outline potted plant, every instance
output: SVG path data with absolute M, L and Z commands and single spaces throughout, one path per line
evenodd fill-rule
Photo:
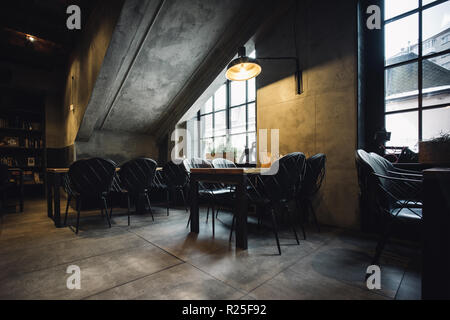
M 441 133 L 439 136 L 428 141 L 423 141 L 419 143 L 419 162 L 426 164 L 445 164 L 450 163 L 450 133 Z

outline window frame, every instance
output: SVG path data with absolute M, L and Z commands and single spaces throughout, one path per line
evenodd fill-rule
M 386 55 L 384 58 L 384 80 L 386 83 L 386 72 L 387 70 L 411 64 L 417 64 L 418 72 L 418 95 L 417 93 L 418 104 L 417 108 L 411 108 L 392 111 L 386 111 L 386 93 L 384 97 L 384 110 L 383 108 L 385 124 L 386 127 L 386 119 L 389 115 L 413 112 L 418 112 L 418 142 L 423 141 L 423 112 L 427 110 L 439 109 L 448 107 L 450 103 L 438 104 L 427 106 L 423 106 L 423 62 L 430 59 L 436 58 L 450 54 L 450 49 L 444 50 L 439 52 L 423 55 L 424 44 L 423 41 L 423 12 L 428 9 L 438 6 L 448 1 L 449 0 L 438 0 L 425 5 L 423 5 L 423 0 L 418 0 L 418 6 L 417 8 L 390 18 L 383 21 L 383 34 L 384 42 L 385 44 L 386 31 L 385 26 L 396 21 L 409 17 L 415 14 L 418 14 L 418 51 L 417 58 L 411 59 L 393 64 L 386 65 Z M 402 146 L 394 146 L 397 147 L 404 147 Z
M 197 113 L 196 119 L 199 121 L 199 142 L 198 155 L 196 156 L 202 157 L 202 145 L 203 141 L 211 140 L 214 146 L 217 138 L 224 138 L 228 144 L 234 136 L 245 135 L 246 139 L 246 148 L 250 148 L 249 143 L 249 134 L 255 134 L 255 142 L 257 137 L 257 113 L 256 92 L 254 100 L 249 101 L 249 80 L 245 81 L 245 102 L 237 105 L 231 105 L 231 87 L 232 81 L 227 80 L 216 90 L 220 90 L 221 86 L 225 85 L 226 91 L 226 105 L 224 109 L 216 110 L 215 101 L 215 94 L 217 91 L 212 95 L 212 111 L 208 112 L 202 113 L 202 107 Z M 245 106 L 245 131 L 238 133 L 231 133 L 232 124 L 231 121 L 231 110 Z M 226 130 L 225 135 L 216 136 L 215 133 L 216 130 L 215 113 L 225 112 Z M 212 115 L 212 127 L 213 133 L 212 137 L 203 137 L 202 127 L 201 123 L 202 117 Z M 255 130 L 250 130 L 249 125 L 249 105 L 254 104 L 255 108 Z M 245 163 L 248 164 L 250 159 L 248 153 L 246 156 Z M 256 91 L 256 85 L 254 90 Z

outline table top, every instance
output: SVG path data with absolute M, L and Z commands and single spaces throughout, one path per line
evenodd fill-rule
M 255 174 L 261 174 L 262 171 L 268 169 L 260 168 L 193 168 L 190 170 L 191 174 L 207 174 L 228 175 L 234 175 Z
M 50 173 L 67 173 L 69 172 L 69 168 L 47 168 L 47 172 Z M 162 169 L 162 167 L 159 167 L 155 170 L 157 171 L 161 171 Z M 120 171 L 120 168 L 116 168 L 116 171 Z

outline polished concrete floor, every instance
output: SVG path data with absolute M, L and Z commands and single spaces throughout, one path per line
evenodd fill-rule
M 184 210 L 172 209 L 168 218 L 165 209 L 155 207 L 155 223 L 148 214 L 132 216 L 132 224 L 129 228 L 123 209 L 114 213 L 113 225 L 110 230 L 97 211 L 82 214 L 80 232 L 78 236 L 69 228 L 56 229 L 51 221 L 46 216 L 46 204 L 44 200 L 28 200 L 23 214 L 9 214 L 4 216 L 0 236 L 0 299 L 268 299 L 420 299 L 420 269 L 417 249 L 393 243 L 387 247 L 381 260 L 381 290 L 369 291 L 365 284 L 365 273 L 375 246 L 374 240 L 356 233 L 324 227 L 320 234 L 312 228 L 307 228 L 307 240 L 302 240 L 298 246 L 289 228 L 281 233 L 282 255 L 278 256 L 274 238 L 269 228 L 257 229 L 253 220 L 249 219 L 249 247 L 247 251 L 235 250 L 234 241 L 230 245 L 228 240 L 231 215 L 222 212 L 216 224 L 216 235 L 213 239 L 211 222 L 205 224 L 205 211 L 201 216 L 201 229 L 199 235 L 190 234 L 186 226 L 188 215 Z M 81 290 L 71 290 L 67 289 L 67 268 L 72 265 L 80 266 L 81 274 Z M 75 224 L 75 213 L 71 211 L 69 225 Z

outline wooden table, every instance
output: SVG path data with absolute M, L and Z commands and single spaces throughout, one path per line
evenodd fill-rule
M 248 209 L 246 191 L 248 176 L 261 174 L 263 169 L 255 168 L 237 168 L 227 169 L 197 168 L 190 170 L 190 181 L 191 203 L 191 208 L 190 212 L 191 216 L 191 232 L 199 234 L 199 197 L 198 192 L 199 182 L 222 183 L 236 186 L 236 204 L 237 208 L 236 223 L 236 248 L 247 250 L 248 246 L 247 225 L 247 211 Z
M 59 228 L 64 227 L 61 221 L 60 202 L 60 189 L 62 185 L 64 176 L 69 172 L 69 168 L 47 168 L 47 199 L 48 217 L 52 219 L 56 227 Z M 162 170 L 162 168 L 158 167 L 157 170 L 158 171 Z M 116 171 L 120 171 L 120 168 L 117 168 Z
M 422 289 L 422 299 L 450 299 L 450 278 L 448 275 L 450 268 L 450 168 L 435 168 L 423 171 L 423 218 L 422 222 L 423 226 L 422 238 L 423 244 Z

